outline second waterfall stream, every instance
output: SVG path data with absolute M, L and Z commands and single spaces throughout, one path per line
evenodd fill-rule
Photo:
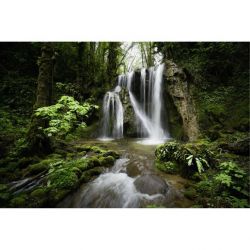
M 105 94 L 103 102 L 103 111 L 102 134 L 100 139 L 105 140 L 119 139 L 123 137 L 124 109 L 121 98 L 120 93 L 123 88 L 128 91 L 129 99 L 133 108 L 138 137 L 143 138 L 139 142 L 146 144 L 158 144 L 163 142 L 170 137 L 166 123 L 164 124 L 162 117 L 166 117 L 166 113 L 167 111 L 163 104 L 162 91 L 163 93 L 163 80 L 164 64 L 160 64 L 160 65 L 146 69 L 142 68 L 140 73 L 139 92 L 137 95 L 133 92 L 135 81 L 135 74 L 133 71 L 119 76 L 117 85 L 113 91 L 110 91 Z

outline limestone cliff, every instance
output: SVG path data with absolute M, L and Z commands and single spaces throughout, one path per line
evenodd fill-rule
M 196 112 L 194 103 L 192 99 L 192 94 L 190 84 L 187 79 L 185 72 L 180 68 L 172 61 L 166 60 L 165 65 L 166 69 L 164 73 L 164 83 L 166 86 L 166 91 L 170 99 L 169 102 L 173 101 L 172 102 L 178 113 L 176 116 L 180 116 L 182 121 L 182 125 L 184 136 L 188 138 L 191 141 L 196 140 L 199 134 L 198 122 L 197 121 Z M 169 115 L 169 120 L 171 123 L 171 112 Z

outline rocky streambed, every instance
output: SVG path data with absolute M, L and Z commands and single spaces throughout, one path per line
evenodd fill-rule
M 139 144 L 137 139 L 123 139 L 105 142 L 94 140 L 87 141 L 89 145 L 95 145 L 113 150 L 114 149 L 120 154 L 120 158 L 116 160 L 112 167 L 104 170 L 104 172 L 95 179 L 87 183 L 82 184 L 75 192 L 70 194 L 57 205 L 57 207 L 101 207 L 106 208 L 135 207 L 188 207 L 192 205 L 192 202 L 186 198 L 183 194 L 186 184 L 187 186 L 189 181 L 177 175 L 169 175 L 157 170 L 154 165 L 154 154 L 156 146 Z

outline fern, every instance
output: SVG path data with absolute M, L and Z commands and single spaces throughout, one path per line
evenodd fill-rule
M 196 167 L 200 175 L 204 170 L 205 172 L 204 168 L 204 166 L 205 164 L 208 168 L 209 166 L 208 162 L 204 159 L 200 157 L 195 157 L 194 155 L 190 154 L 187 158 L 186 156 L 187 164 L 188 166 L 192 166 L 192 165 Z

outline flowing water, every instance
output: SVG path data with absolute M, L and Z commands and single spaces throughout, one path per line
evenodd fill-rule
M 70 195 L 59 204 L 58 207 L 72 207 L 95 208 L 130 208 L 145 207 L 153 205 L 168 207 L 188 207 L 192 205 L 191 201 L 184 197 L 183 192 L 188 181 L 177 175 L 167 175 L 157 170 L 154 165 L 154 154 L 155 146 L 151 145 L 139 145 L 135 139 L 124 139 L 105 142 L 105 143 L 98 140 L 88 141 L 88 144 L 101 146 L 118 151 L 121 155 L 120 159 L 116 160 L 114 166 L 109 169 L 91 182 L 84 184 L 74 193 Z
M 140 81 L 135 82 L 135 72 L 130 72 L 124 75 L 118 76 L 118 83 L 114 90 L 106 93 L 103 102 L 103 112 L 102 137 L 97 140 L 87 142 L 94 145 L 100 144 L 106 148 L 115 150 L 119 152 L 122 157 L 115 162 L 113 167 L 107 170 L 94 180 L 81 186 L 73 195 L 69 195 L 58 207 L 108 207 L 112 208 L 121 207 L 146 207 L 152 205 L 167 207 L 187 207 L 191 205 L 190 201 L 183 197 L 183 191 L 187 182 L 188 181 L 176 175 L 167 175 L 157 170 L 154 165 L 154 153 L 156 145 L 162 143 L 170 138 L 167 126 L 167 122 L 162 120 L 166 115 L 167 109 L 163 104 L 163 78 L 164 64 L 146 69 L 141 69 L 140 76 Z M 123 139 L 123 131 L 124 111 L 120 94 L 122 89 L 128 92 L 129 98 L 134 111 L 137 128 L 137 132 L 139 139 Z M 135 84 L 140 84 L 140 86 L 135 86 Z
M 116 86 L 116 88 L 112 91 L 107 92 L 104 97 L 103 106 L 103 137 L 100 139 L 104 140 L 112 138 L 118 139 L 123 137 L 123 108 L 119 95 L 121 88 L 120 86 Z
M 167 122 L 161 118 L 166 117 L 167 108 L 163 106 L 162 88 L 163 82 L 164 63 L 156 67 L 152 67 L 147 70 L 143 68 L 140 73 L 140 80 L 139 97 L 133 91 L 133 87 L 135 83 L 134 78 L 134 71 L 130 72 L 125 75 L 120 75 L 118 78 L 118 84 L 114 91 L 108 92 L 105 95 L 103 103 L 103 117 L 102 136 L 101 140 L 123 138 L 123 108 L 119 93 L 122 88 L 126 88 L 128 92 L 131 104 L 134 110 L 138 137 L 144 138 L 144 140 L 139 140 L 139 143 L 146 144 L 158 144 L 163 142 L 170 137 L 167 127 Z

